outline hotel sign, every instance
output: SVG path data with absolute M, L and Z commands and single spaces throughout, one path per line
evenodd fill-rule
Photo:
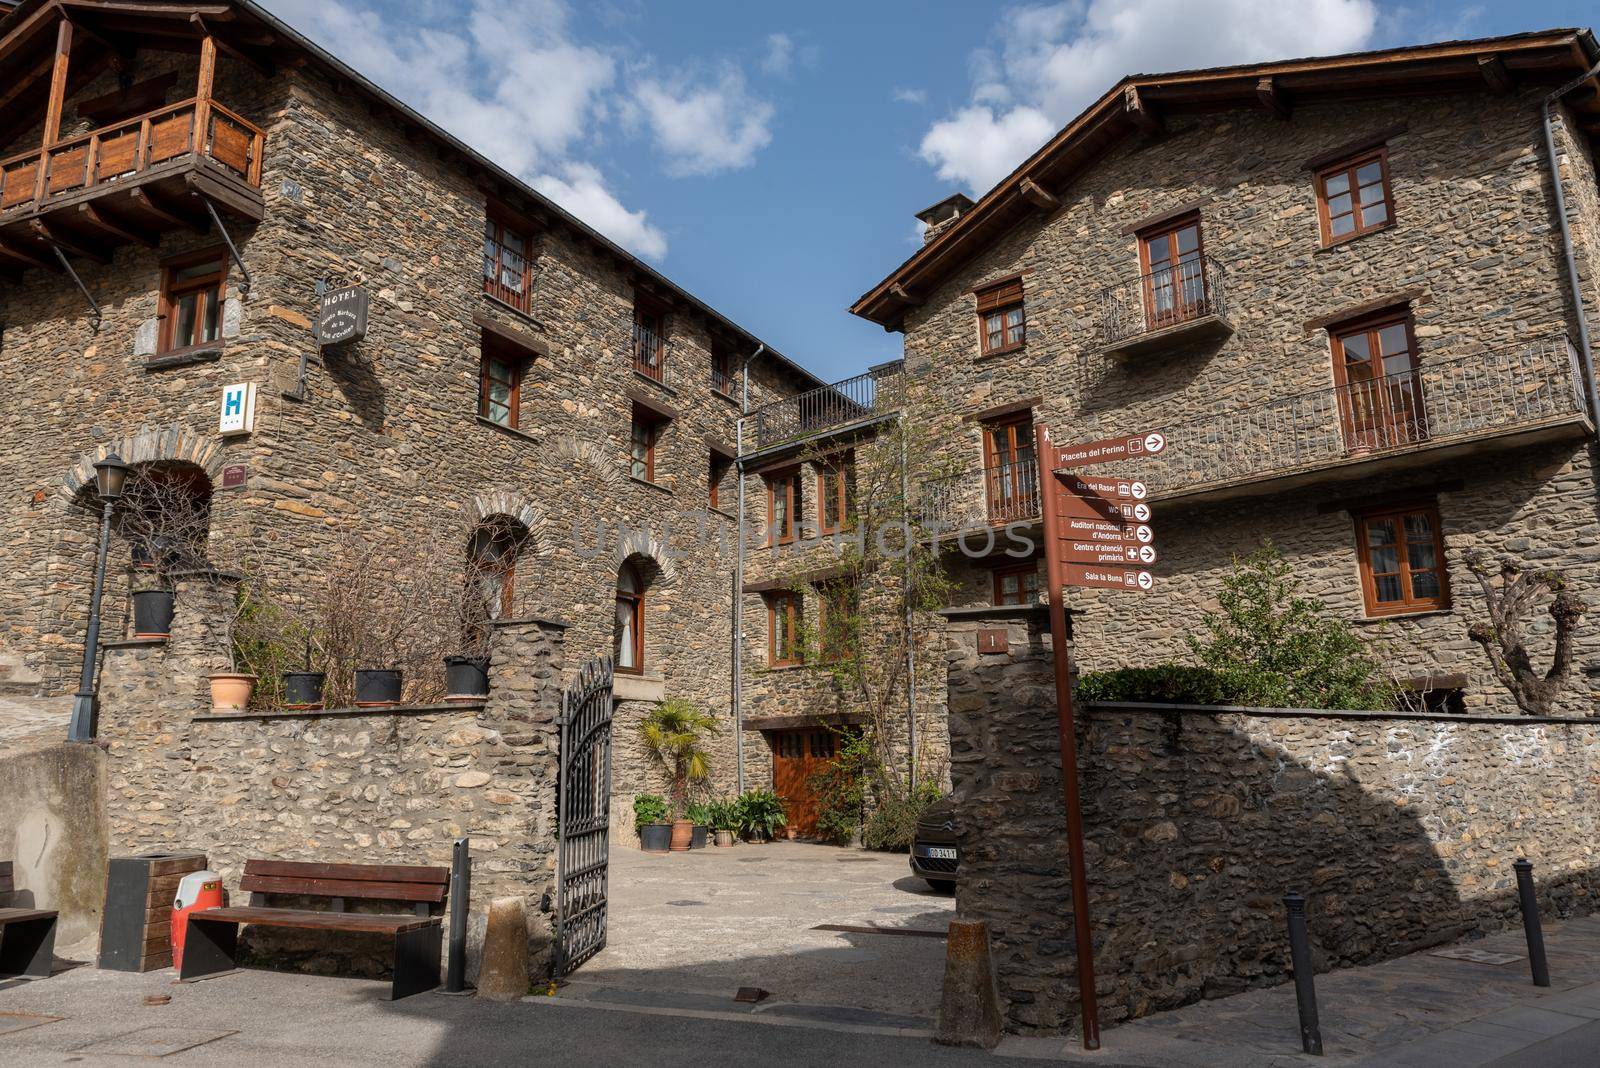
M 326 347 L 360 340 L 366 336 L 368 322 L 369 296 L 362 286 L 352 286 L 327 292 L 320 297 L 316 327 L 316 334 L 319 346 Z

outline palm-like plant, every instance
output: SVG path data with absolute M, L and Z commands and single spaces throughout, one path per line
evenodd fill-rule
M 718 727 L 715 719 L 697 708 L 693 703 L 681 698 L 668 698 L 657 705 L 639 725 L 639 735 L 647 751 L 663 765 L 671 780 L 671 798 L 675 818 L 683 818 L 691 784 L 707 780 L 710 770 L 709 755 L 701 744 L 704 736 L 717 733 Z

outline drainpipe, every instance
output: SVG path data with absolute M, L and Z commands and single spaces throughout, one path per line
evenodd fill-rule
M 1600 64 L 1596 64 L 1584 74 L 1546 96 L 1541 106 L 1543 132 L 1552 178 L 1555 206 L 1564 255 L 1567 282 L 1574 304 L 1577 321 L 1580 359 L 1589 403 L 1589 413 L 1596 426 L 1600 426 L 1600 391 L 1597 392 L 1590 337 L 1586 318 L 1585 307 L 1566 210 L 1565 198 L 1559 168 L 1559 161 L 1552 128 L 1552 105 L 1567 93 L 1600 73 Z
M 917 730 L 916 709 L 917 693 L 914 642 L 914 600 L 911 588 L 913 563 L 912 559 L 910 515 L 905 513 L 906 563 L 903 584 L 904 615 L 907 640 L 906 654 L 909 758 L 908 783 L 913 796 L 917 783 Z M 901 440 L 901 499 L 903 510 L 909 507 L 908 454 L 908 425 L 902 409 L 898 423 Z
M 745 420 L 749 410 L 749 367 L 765 350 L 765 343 L 760 343 L 754 353 L 747 357 L 741 369 L 741 415 L 737 423 L 735 467 L 738 481 L 736 538 L 738 543 L 736 567 L 733 586 L 732 636 L 732 700 L 736 745 L 737 792 L 742 795 L 745 791 L 745 768 L 742 705 L 742 592 L 746 555 L 745 532 L 746 503 L 743 435 Z

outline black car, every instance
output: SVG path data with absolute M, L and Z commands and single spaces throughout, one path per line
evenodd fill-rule
M 953 890 L 959 861 L 955 816 L 955 804 L 951 798 L 945 797 L 928 806 L 918 818 L 909 860 L 911 871 L 928 882 L 933 888 L 943 891 Z

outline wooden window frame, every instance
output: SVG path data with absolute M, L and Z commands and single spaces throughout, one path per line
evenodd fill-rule
M 629 456 L 629 471 L 633 478 L 655 484 L 657 454 L 662 434 L 670 420 L 659 413 L 636 403 L 633 407 L 630 425 Z M 644 455 L 641 459 L 634 452 L 640 428 L 645 430 Z M 642 476 L 635 471 L 635 466 L 642 462 L 645 472 Z
M 520 391 L 530 362 L 528 358 L 502 345 L 496 345 L 485 339 L 480 345 L 480 362 L 478 416 L 486 421 L 511 429 L 520 429 Z M 511 378 L 506 381 L 509 394 L 509 421 L 502 423 L 491 415 L 490 387 L 493 381 L 490 367 L 491 361 L 503 364 L 511 370 Z
M 230 265 L 229 254 L 225 248 L 216 248 L 183 255 L 163 262 L 158 303 L 158 354 L 163 355 L 222 344 L 223 316 L 228 293 L 227 284 Z M 180 300 L 191 293 L 209 295 L 214 288 L 215 292 L 211 299 L 214 303 L 217 319 L 217 334 L 215 338 L 179 346 L 174 344 L 177 321 L 176 308 Z M 218 270 L 208 275 L 178 283 L 175 276 L 181 271 L 214 262 L 218 265 Z M 195 322 L 197 327 L 205 321 L 210 302 L 200 299 L 197 303 Z
M 823 534 L 839 533 L 850 520 L 851 483 L 854 465 L 853 457 L 845 454 L 818 461 L 816 474 L 818 529 Z M 831 524 L 827 515 L 830 502 L 837 508 L 838 521 Z
M 723 396 L 732 397 L 736 378 L 734 353 L 727 347 L 714 342 L 711 347 L 710 382 L 712 390 Z
M 1381 391 L 1368 390 L 1369 404 L 1375 397 L 1392 416 L 1395 406 L 1393 387 L 1399 383 L 1388 381 L 1409 373 L 1409 404 L 1413 407 L 1410 426 L 1387 417 L 1383 427 L 1385 435 L 1400 428 L 1396 441 L 1378 445 L 1379 451 L 1425 440 L 1429 437 L 1425 397 L 1422 390 L 1421 355 L 1410 305 L 1400 305 L 1331 324 L 1327 327 L 1336 399 L 1340 410 L 1341 428 L 1347 453 L 1359 454 L 1374 450 L 1373 442 L 1361 440 L 1363 433 L 1373 434 L 1371 427 L 1364 430 L 1359 424 L 1355 401 L 1359 384 L 1349 380 L 1344 340 L 1359 334 L 1366 334 L 1370 351 L 1377 335 L 1386 327 L 1404 325 L 1411 365 L 1409 372 L 1381 375 L 1366 381 L 1380 381 L 1385 384 Z
M 803 645 L 797 633 L 803 611 L 800 596 L 791 590 L 770 591 L 766 596 L 768 616 L 768 667 L 796 666 L 803 663 Z M 778 644 L 778 622 L 780 606 L 788 625 L 788 648 L 781 656 Z
M 1140 294 L 1147 332 L 1153 332 L 1202 318 L 1211 312 L 1210 283 L 1205 270 L 1206 249 L 1203 219 L 1199 211 L 1190 211 L 1162 221 L 1136 232 L 1140 271 Z M 1199 266 L 1200 291 L 1198 300 L 1190 300 L 1186 295 L 1188 282 L 1184 279 L 1179 265 L 1185 261 L 1173 257 L 1167 270 L 1175 272 L 1176 276 L 1170 284 L 1174 297 L 1172 308 L 1164 313 L 1158 310 L 1153 282 L 1155 270 L 1152 266 L 1151 245 L 1161 239 L 1167 239 L 1169 250 L 1175 250 L 1174 235 L 1190 226 L 1194 227 L 1196 235 L 1195 261 Z
M 1437 501 L 1424 501 L 1403 505 L 1389 505 L 1353 512 L 1357 552 L 1366 616 L 1374 618 L 1447 610 L 1451 604 L 1451 591 L 1444 542 Z M 1429 519 L 1433 536 L 1433 548 L 1440 593 L 1434 597 L 1417 597 L 1412 594 L 1409 542 L 1405 535 L 1405 517 L 1424 514 Z M 1398 601 L 1380 602 L 1377 595 L 1377 577 L 1372 569 L 1368 524 L 1379 519 L 1395 519 L 1397 532 L 1396 555 L 1402 598 Z
M 1019 454 L 1024 450 L 1033 451 L 1035 445 L 1032 408 L 986 423 L 982 425 L 986 516 L 991 524 L 1002 525 L 1039 514 L 1039 485 L 1023 486 L 1021 470 L 1026 461 Z M 1010 476 L 1001 475 L 1002 461 L 1009 464 Z M 1005 433 L 1005 449 L 1001 448 L 997 434 Z M 1013 430 L 1026 426 L 1026 433 L 1013 435 Z M 1009 491 L 1009 497 L 997 491 L 1003 484 Z M 1033 460 L 1037 478 L 1037 455 Z M 1004 501 L 1013 502 L 1008 506 L 1002 505 Z
M 639 588 L 637 592 L 626 592 L 621 589 L 619 570 L 618 585 L 615 596 L 617 605 L 627 604 L 631 615 L 633 636 L 632 649 L 634 665 L 630 667 L 621 665 L 619 656 L 614 665 L 614 671 L 625 674 L 642 675 L 645 670 L 645 599 L 648 591 L 643 577 L 632 563 L 628 561 L 623 567 L 630 568 Z
M 1023 280 L 1019 277 L 987 285 L 975 291 L 980 349 L 980 355 L 984 357 L 1002 355 L 1023 349 L 1026 345 L 1027 321 Z M 1001 317 L 1001 343 L 991 347 L 987 325 L 988 318 L 997 315 Z M 1006 316 L 1014 310 L 1021 312 L 1021 320 L 1014 326 L 1007 323 Z
M 534 234 L 531 229 L 491 213 L 486 218 L 484 233 L 484 266 L 483 287 L 486 294 L 525 314 L 532 314 L 533 264 L 535 251 Z M 505 238 L 509 234 L 522 240 L 523 245 L 520 293 L 504 284 L 501 279 L 506 257 L 515 254 L 508 249 Z
M 1034 578 L 1037 589 L 1042 589 L 1044 585 L 1043 577 L 1039 575 L 1037 562 L 1032 561 L 1023 564 L 995 569 L 992 576 L 992 604 L 996 606 L 1023 606 L 1037 602 L 1037 595 L 1031 602 L 1027 597 L 1027 578 Z M 1018 593 L 1019 599 L 1014 601 L 1005 599 L 1006 595 L 1003 590 L 1003 578 L 1015 575 L 1020 577 Z
M 1395 206 L 1386 146 L 1381 146 L 1362 151 L 1316 170 L 1314 180 L 1320 234 L 1322 247 L 1329 247 L 1392 227 L 1395 222 Z M 1386 216 L 1384 221 L 1370 225 L 1364 224 L 1355 173 L 1359 168 L 1374 161 L 1379 163 Z M 1333 218 L 1330 214 L 1326 184 L 1328 180 L 1342 174 L 1348 175 L 1349 181 L 1348 193 L 1352 200 L 1352 218 L 1355 228 L 1349 233 L 1335 236 L 1332 231 Z
M 720 485 L 734 465 L 734 458 L 715 448 L 708 450 L 709 455 L 708 466 L 708 507 L 715 510 L 720 510 Z
M 763 476 L 767 493 L 767 546 L 793 543 L 796 539 L 801 516 L 802 496 L 800 470 L 796 467 L 767 473 Z M 786 502 L 786 518 L 785 529 L 780 531 L 777 526 L 776 500 L 779 485 L 783 485 Z
M 498 593 L 499 613 L 493 619 L 509 618 L 513 608 L 515 588 L 515 576 L 522 539 L 509 527 L 490 528 L 484 525 L 474 532 L 470 562 L 475 577 L 494 576 L 499 587 Z M 499 546 L 503 552 L 498 556 L 490 556 L 486 550 Z M 481 546 L 477 540 L 480 533 L 488 536 Z
M 669 309 L 644 294 L 635 294 L 632 321 L 632 357 L 634 370 L 653 381 L 665 383 L 665 356 L 667 345 Z M 654 337 L 654 367 L 643 357 L 647 337 Z M 651 319 L 655 325 L 653 331 L 646 328 Z

